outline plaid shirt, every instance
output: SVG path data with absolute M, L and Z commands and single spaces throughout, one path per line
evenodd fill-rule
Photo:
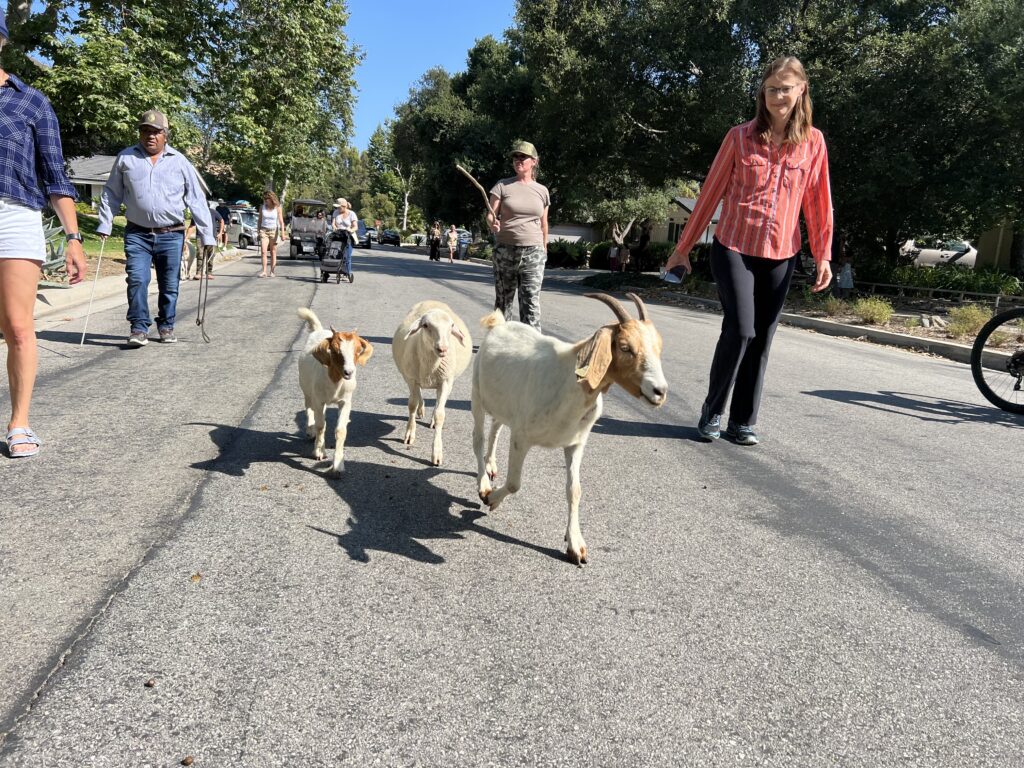
M 0 89 L 0 197 L 41 211 L 47 202 L 46 195 L 57 195 L 77 199 L 76 191 L 65 171 L 58 121 L 48 100 L 40 91 L 28 86 L 14 75 L 8 75 L 7 85 Z
M 826 145 L 820 131 L 812 127 L 809 138 L 798 145 L 766 146 L 755 133 L 755 124 L 752 120 L 729 131 L 710 169 L 693 212 L 678 240 L 679 250 L 688 253 L 709 224 L 717 205 L 724 199 L 721 216 L 715 231 L 715 238 L 725 247 L 745 255 L 778 260 L 790 258 L 801 249 L 799 217 L 802 210 L 806 222 L 810 247 L 815 261 L 830 260 L 833 229 L 833 216 Z

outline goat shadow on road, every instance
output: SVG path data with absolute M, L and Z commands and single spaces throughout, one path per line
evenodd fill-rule
M 313 526 L 308 527 L 325 535 L 333 536 L 352 561 L 369 563 L 371 551 L 388 552 L 429 564 L 443 564 L 445 559 L 422 542 L 440 539 L 464 539 L 467 533 L 477 533 L 504 544 L 520 546 L 560 560 L 565 558 L 561 551 L 536 545 L 477 524 L 486 515 L 477 501 L 459 497 L 432 483 L 433 478 L 453 472 L 391 446 L 383 438 L 394 430 L 391 420 L 404 423 L 405 418 L 353 412 L 346 444 L 348 448 L 377 446 L 387 454 L 425 465 L 421 467 L 400 466 L 393 463 L 346 460 L 344 474 L 337 479 L 326 476 L 327 461 L 314 463 L 308 456 L 310 444 L 303 433 L 270 432 L 217 424 L 197 423 L 193 425 L 212 427 L 210 435 L 219 452 L 218 456 L 192 464 L 194 468 L 242 478 L 253 464 L 273 462 L 314 475 L 330 487 L 350 510 L 347 532 L 336 532 Z M 329 409 L 328 436 L 332 436 L 338 410 Z M 304 427 L 304 411 L 296 412 L 295 422 Z M 466 481 L 467 488 L 473 487 L 473 481 Z M 473 477 L 475 473 L 457 472 Z
M 802 392 L 802 394 L 859 406 L 896 415 L 913 417 L 924 421 L 949 424 L 974 423 L 991 423 L 1013 428 L 1024 428 L 1024 418 L 1000 410 L 994 407 L 936 397 L 891 391 L 880 391 L 876 393 L 839 390 L 816 390 Z

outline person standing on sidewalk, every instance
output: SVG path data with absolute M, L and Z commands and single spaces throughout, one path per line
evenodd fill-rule
M 0 106 L 5 132 L 0 142 L 0 330 L 8 347 L 6 364 L 12 408 L 6 434 L 8 453 L 11 458 L 31 457 L 40 452 L 41 440 L 29 426 L 29 411 L 37 370 L 38 352 L 33 320 L 36 291 L 46 253 L 41 212 L 48 198 L 66 233 L 65 263 L 70 284 L 77 284 L 85 277 L 86 265 L 74 204 L 76 192 L 65 171 L 58 121 L 49 102 L 41 92 L 28 86 L 16 76 L 0 69 Z M 8 39 L 5 17 L 0 9 L 0 50 Z
M 759 441 L 755 428 L 771 343 L 786 298 L 801 244 L 799 220 L 802 209 L 817 270 L 813 291 L 818 292 L 828 287 L 832 277 L 830 264 L 833 217 L 826 146 L 821 132 L 812 126 L 812 109 L 807 74 L 799 60 L 789 55 L 772 61 L 762 74 L 754 120 L 729 130 L 711 167 L 699 197 L 665 269 L 690 272 L 689 252 L 707 227 L 720 201 L 724 200 L 711 251 L 711 265 L 724 315 L 710 374 L 709 388 L 698 422 L 699 437 L 710 442 L 720 437 L 722 415 L 732 390 L 727 433 L 739 445 L 756 445 Z
M 513 300 L 518 289 L 519 301 L 519 320 L 541 331 L 539 298 L 543 280 L 548 234 L 548 213 L 550 198 L 547 188 L 536 181 L 539 157 L 533 143 L 520 141 L 513 144 L 511 155 L 515 176 L 500 180 L 490 191 L 491 210 L 487 216 L 488 222 L 498 237 L 492 258 L 495 283 L 495 308 L 502 311 L 506 320 L 511 320 Z
M 203 186 L 195 169 L 185 156 L 167 144 L 169 126 L 166 116 L 157 110 L 144 112 L 139 121 L 140 142 L 118 154 L 104 189 L 98 210 L 99 224 L 96 233 L 105 239 L 112 231 L 113 219 L 124 202 L 127 221 L 125 239 L 128 308 L 127 319 L 130 324 L 129 346 L 145 346 L 149 341 L 148 332 L 152 323 L 148 300 L 151 267 L 155 266 L 159 289 L 157 324 L 160 342 L 176 343 L 174 330 L 185 230 L 185 207 L 189 209 L 196 224 L 201 245 L 214 245 L 215 241 Z
M 268 190 L 263 194 L 263 202 L 258 215 L 258 235 L 260 244 L 261 260 L 262 267 L 258 277 L 267 277 L 267 269 L 268 253 L 270 260 L 270 277 L 276 277 L 276 252 L 279 240 L 283 239 L 285 227 L 282 208 L 277 197 L 273 192 Z

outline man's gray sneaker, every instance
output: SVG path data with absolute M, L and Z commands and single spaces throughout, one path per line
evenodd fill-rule
M 176 343 L 177 341 L 173 328 L 159 329 L 159 339 L 161 343 Z
M 143 331 L 134 331 L 128 336 L 127 343 L 132 346 L 144 346 L 149 343 L 148 334 Z
M 738 445 L 750 446 L 757 445 L 759 441 L 758 435 L 751 426 L 745 425 L 738 425 L 731 421 L 727 425 L 726 434 Z
M 712 441 L 716 440 L 720 437 L 721 419 L 721 415 L 708 413 L 707 405 L 703 405 L 697 427 L 700 437 L 707 441 Z

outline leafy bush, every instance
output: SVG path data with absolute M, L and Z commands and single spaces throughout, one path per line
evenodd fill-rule
M 615 244 L 611 241 L 602 241 L 591 246 L 590 268 L 594 269 L 605 270 L 610 269 L 609 254 L 610 248 Z
M 847 302 L 834 296 L 828 296 L 824 301 L 824 310 L 826 314 L 831 317 L 838 315 L 849 313 L 849 306 Z
M 468 257 L 490 260 L 493 253 L 493 247 L 488 241 L 478 241 L 469 245 L 467 253 Z
M 575 243 L 557 240 L 549 242 L 547 250 L 547 260 L 546 267 L 551 268 L 557 268 L 578 269 L 583 267 L 586 262 L 587 251 L 591 244 L 583 242 Z
M 640 272 L 659 271 L 664 266 L 675 247 L 675 242 L 649 242 L 643 250 L 638 252 L 633 252 L 633 258 L 637 260 Z
M 865 269 L 857 268 L 860 279 L 872 282 L 893 284 L 911 287 L 1009 295 L 1019 295 L 1023 292 L 1021 280 L 1014 276 L 989 268 L 974 269 L 964 266 L 956 265 L 938 266 L 933 268 L 904 265 L 888 267 L 875 260 Z
M 853 312 L 864 322 L 876 325 L 887 325 L 891 318 L 893 313 L 893 307 L 891 303 L 884 299 L 876 297 L 860 298 L 853 304 Z
M 992 311 L 988 309 L 975 304 L 969 304 L 959 307 L 952 308 L 949 312 L 950 319 L 947 326 L 948 334 L 954 338 L 962 338 L 966 336 L 976 336 L 983 326 L 992 316 Z

